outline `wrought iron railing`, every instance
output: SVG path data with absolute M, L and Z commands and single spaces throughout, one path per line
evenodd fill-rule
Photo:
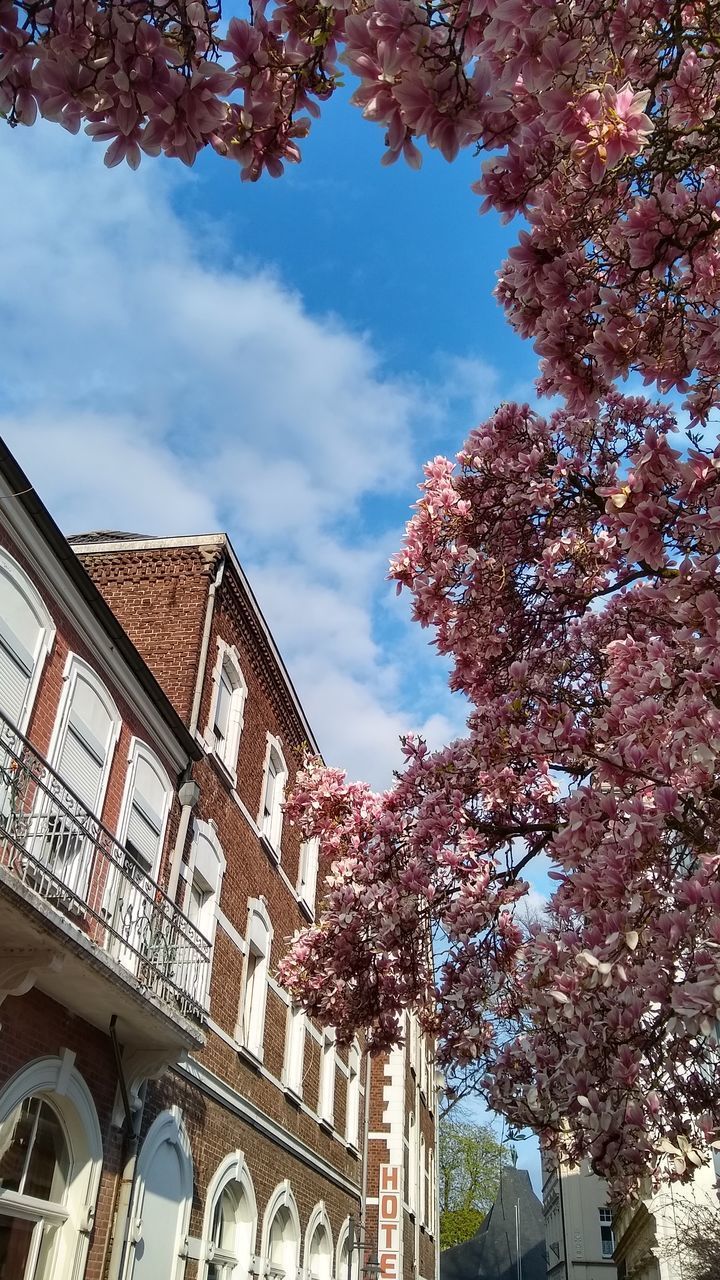
M 201 1020 L 209 975 L 211 944 L 154 881 L 138 860 L 127 851 L 31 744 L 0 711 L 0 865 L 54 911 L 69 921 L 99 948 L 130 972 L 140 986 L 193 1020 Z

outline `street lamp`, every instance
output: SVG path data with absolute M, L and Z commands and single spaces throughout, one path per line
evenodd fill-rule
M 378 1280 L 381 1274 L 381 1267 L 378 1260 L 377 1253 L 376 1253 L 371 1256 L 369 1261 L 365 1263 L 362 1269 L 364 1275 L 370 1280 Z

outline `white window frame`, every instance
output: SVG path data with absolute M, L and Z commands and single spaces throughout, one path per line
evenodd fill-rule
M 256 1249 L 258 1212 L 254 1187 L 244 1154 L 240 1149 L 225 1157 L 209 1182 L 205 1198 L 205 1210 L 202 1233 L 203 1249 L 201 1261 L 200 1276 L 205 1280 L 209 1264 L 217 1255 L 211 1237 L 216 1206 L 222 1194 L 230 1184 L 237 1184 L 247 1199 L 250 1211 L 248 1238 L 246 1242 L 248 1253 L 247 1266 L 243 1268 L 243 1257 L 236 1257 L 236 1264 L 231 1273 L 234 1280 L 244 1280 L 252 1275 L 252 1265 Z M 241 1254 L 241 1249 L 236 1246 L 235 1255 Z M 227 1265 L 229 1260 L 222 1256 L 221 1261 Z
M 339 1232 L 335 1258 L 335 1272 L 336 1280 L 348 1280 L 348 1255 L 350 1251 L 349 1233 L 350 1229 L 350 1219 L 346 1217 Z M 359 1256 L 358 1239 L 353 1242 L 353 1249 L 350 1272 L 352 1280 L 358 1280 L 359 1268 Z
M 40 1097 L 49 1102 L 59 1117 L 69 1145 L 71 1161 L 68 1184 L 65 1192 L 62 1217 L 49 1213 L 57 1222 L 58 1237 L 53 1258 L 53 1275 L 84 1276 L 85 1267 L 103 1164 L 103 1141 L 95 1105 L 87 1084 L 74 1065 L 75 1054 L 67 1049 L 59 1056 L 39 1058 L 23 1067 L 0 1089 L 0 1125 L 30 1096 Z M 32 1200 L 6 1191 L 0 1193 L 0 1203 L 11 1213 L 37 1220 L 44 1216 L 45 1202 Z
M 283 805 L 288 776 L 288 770 L 280 740 L 268 733 L 263 773 L 263 778 L 257 824 L 264 843 L 278 862 L 281 856 L 281 846 L 283 822 Z M 270 775 L 270 763 L 274 755 L 279 766 L 276 770 L 276 780 L 273 792 L 272 805 L 268 816 L 265 815 L 266 801 Z
M 300 1007 L 291 1003 L 287 1011 L 284 1060 L 282 1079 L 283 1086 L 297 1097 L 301 1099 L 303 1090 L 304 1060 L 306 1033 L 306 1016 L 304 1010 Z
M 612 1211 L 606 1206 L 599 1207 L 599 1216 L 601 1240 L 601 1257 L 605 1260 L 611 1260 L 614 1253 L 616 1244 L 612 1216 Z M 608 1254 L 604 1248 L 604 1243 L 602 1235 L 603 1228 L 609 1229 L 610 1233 L 610 1243 L 612 1246 L 611 1250 Z
M 297 892 L 299 901 L 307 910 L 311 917 L 315 917 L 317 883 L 319 862 L 320 842 L 318 836 L 302 842 L 300 847 Z
M 29 723 L 45 662 L 53 647 L 56 633 L 55 625 L 48 609 L 34 584 L 15 559 L 4 548 L 0 548 L 0 574 L 6 577 L 15 589 L 24 599 L 37 620 L 39 629 L 34 652 L 31 656 L 33 664 L 19 720 L 16 726 L 20 732 L 25 733 Z
M 355 1150 L 359 1150 L 360 1096 L 360 1075 L 362 1056 L 358 1045 L 355 1040 L 348 1050 L 348 1069 L 346 1103 L 346 1143 Z
M 300 1221 L 297 1204 L 288 1179 L 284 1179 L 274 1190 L 268 1201 L 264 1215 L 262 1235 L 260 1275 L 265 1276 L 272 1280 L 295 1280 L 298 1272 L 300 1257 L 301 1236 Z M 294 1264 L 289 1268 L 280 1267 L 272 1263 L 269 1255 L 271 1231 L 277 1213 L 283 1208 L 287 1209 L 295 1231 L 295 1253 Z
M 193 818 L 193 833 L 189 864 L 185 873 L 186 889 L 184 900 L 184 914 L 190 916 L 190 895 L 194 885 L 200 884 L 206 899 L 203 904 L 199 918 L 194 925 L 210 944 L 209 962 L 205 969 L 204 988 L 198 994 L 198 999 L 208 1010 L 210 1006 L 211 979 L 217 921 L 223 879 L 226 868 L 226 860 L 214 823 Z
M 101 820 L 105 802 L 110 772 L 122 725 L 120 713 L 108 689 L 92 667 L 75 653 L 70 652 L 67 657 L 63 678 L 64 686 L 57 712 L 48 750 L 48 760 L 52 767 L 57 769 L 72 709 L 74 691 L 80 677 L 90 684 L 104 705 L 111 723 L 99 788 L 99 797 L 95 816 Z
M 326 1028 L 323 1034 L 321 1054 L 318 1107 L 318 1115 L 321 1122 L 331 1127 L 334 1123 L 334 1110 L 337 1067 L 336 1058 L 336 1040 L 334 1028 Z
M 155 752 L 141 739 L 132 737 L 127 759 L 128 765 L 118 825 L 118 841 L 124 845 L 128 835 L 139 762 L 144 760 L 159 777 L 164 789 L 164 801 L 162 811 L 159 815 L 160 825 L 157 850 L 152 865 L 148 867 L 148 874 L 157 881 L 163 852 L 167 823 L 173 796 L 173 787 L 167 772 Z
M 246 937 L 246 946 L 236 1039 L 245 1050 L 262 1062 L 264 1054 L 264 1040 L 269 970 L 273 938 L 273 931 L 266 905 L 261 899 L 249 899 Z M 252 992 L 249 989 L 249 978 L 252 966 L 253 978 Z M 252 1002 L 248 1008 L 248 996 Z
M 75 690 L 81 678 L 94 690 L 108 716 L 108 728 L 97 792 L 92 810 L 81 800 L 82 806 L 102 823 L 109 779 L 122 724 L 120 713 L 109 691 L 93 668 L 76 654 L 71 652 L 67 656 L 63 677 L 64 684 L 48 748 L 48 761 L 70 793 L 75 794 L 60 767 L 72 713 Z M 37 833 L 33 838 L 33 857 L 45 864 L 56 882 L 52 889 L 62 898 L 63 891 L 58 884 L 64 884 L 76 900 L 83 901 L 88 893 L 95 860 L 89 837 L 79 837 L 80 826 L 71 833 L 70 848 L 64 852 L 58 851 L 63 839 L 61 815 L 57 818 L 61 829 L 52 836 L 42 830 L 45 825 L 43 817 L 53 805 L 50 793 L 39 792 L 36 798 Z M 59 844 L 54 843 L 59 835 Z M 71 909 L 77 909 L 72 902 Z
M 243 728 L 248 689 L 241 667 L 239 655 L 235 646 L 231 646 L 221 639 L 217 639 L 218 653 L 212 676 L 212 691 L 207 724 L 203 735 L 206 744 L 227 772 L 234 787 L 237 783 L 237 764 L 240 740 Z M 233 685 L 228 721 L 228 732 L 223 743 L 218 741 L 215 729 L 215 719 L 223 670 L 227 672 Z
M 310 1216 L 305 1233 L 303 1256 L 303 1266 L 306 1280 L 330 1280 L 333 1272 L 334 1243 L 331 1225 L 324 1201 L 320 1201 L 314 1208 Z M 311 1257 L 314 1238 L 318 1230 L 324 1230 L 327 1234 L 330 1245 L 328 1260 L 329 1269 L 326 1277 L 311 1269 Z

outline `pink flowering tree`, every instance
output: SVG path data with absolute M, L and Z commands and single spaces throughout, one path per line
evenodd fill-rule
M 533 338 L 542 362 L 541 388 L 566 395 L 572 408 L 585 409 L 631 368 L 661 389 L 680 388 L 698 420 L 717 402 L 720 367 L 719 297 L 720 5 L 717 0 L 427 0 L 250 0 L 247 17 L 223 23 L 220 9 L 207 0 L 0 0 L 0 110 L 12 124 L 32 124 L 39 114 L 75 132 L 82 126 L 107 147 L 106 162 L 138 165 L 142 154 L 175 156 L 189 164 L 206 145 L 238 161 L 244 178 L 281 173 L 284 163 L 300 159 L 299 141 L 338 83 L 340 57 L 356 79 L 355 103 L 385 131 L 385 160 L 420 164 L 418 138 L 451 160 L 466 146 L 487 154 L 476 189 L 484 205 L 508 217 L 522 213 L 529 223 L 499 274 L 498 296 L 517 332 Z
M 319 921 L 297 938 L 281 970 L 284 982 L 310 1013 L 348 1038 L 364 1027 L 378 1051 L 399 1039 L 403 1009 L 412 1008 L 439 1038 L 443 1062 L 469 1071 L 493 1108 L 574 1160 L 585 1157 L 622 1192 L 649 1167 L 657 1177 L 688 1178 L 720 1135 L 720 588 L 720 450 L 680 436 L 667 408 L 610 393 L 593 417 L 559 410 L 546 420 L 527 406 L 504 405 L 471 434 L 455 462 L 438 457 L 426 466 L 422 494 L 390 574 L 413 595 L 415 616 L 452 662 L 451 686 L 469 700 L 467 736 L 435 752 L 413 737 L 404 741 L 406 763 L 389 792 L 379 795 L 310 760 L 288 808 L 307 836 L 318 835 L 331 864 Z M 556 886 L 544 920 L 523 927 L 520 908 L 533 864 L 541 858 Z M 442 960 L 435 974 L 428 940 L 433 936 Z

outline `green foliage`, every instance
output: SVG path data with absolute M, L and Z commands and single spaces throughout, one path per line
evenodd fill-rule
M 442 1211 L 440 1215 L 440 1247 L 441 1251 L 462 1243 L 474 1236 L 484 1220 L 484 1214 L 478 1210 L 471 1208 L 461 1208 L 456 1210 Z
M 472 1121 L 459 1112 L 452 1112 L 440 1119 L 439 1133 L 440 1248 L 444 1249 L 467 1240 L 477 1231 L 497 1195 L 501 1166 L 507 1162 L 508 1151 L 497 1139 L 490 1126 Z

